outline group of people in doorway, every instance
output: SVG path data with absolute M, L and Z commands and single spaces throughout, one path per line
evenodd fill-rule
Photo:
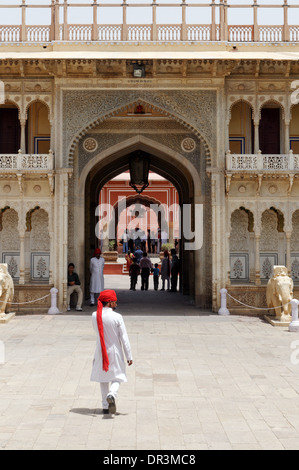
M 123 253 L 132 252 L 138 248 L 142 249 L 142 252 L 146 252 L 150 254 L 160 253 L 162 245 L 168 242 L 168 233 L 164 230 L 158 229 L 156 233 L 152 230 L 148 229 L 146 233 L 138 227 L 131 230 L 125 229 L 120 241 L 123 247 Z
M 180 262 L 175 249 L 171 249 L 170 255 L 167 249 L 164 252 L 164 256 L 161 263 L 161 271 L 157 262 L 153 265 L 146 252 L 142 252 L 142 249 L 137 248 L 134 253 L 127 253 L 127 268 L 129 272 L 130 280 L 130 290 L 136 290 L 136 287 L 139 274 L 141 277 L 141 290 L 148 290 L 150 273 L 153 273 L 153 279 L 154 289 L 158 291 L 160 276 L 162 281 L 162 286 L 161 290 L 164 291 L 167 283 L 167 290 L 171 292 L 177 292 L 178 277 L 180 270 Z

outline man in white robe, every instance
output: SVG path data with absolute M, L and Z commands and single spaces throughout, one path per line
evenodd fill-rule
M 104 290 L 99 297 L 97 311 L 92 314 L 92 323 L 96 333 L 96 349 L 94 357 L 92 371 L 90 380 L 99 382 L 101 386 L 103 414 L 116 414 L 116 400 L 121 382 L 127 382 L 125 361 L 124 360 L 124 352 L 129 366 L 132 364 L 132 355 L 131 348 L 126 329 L 122 316 L 114 311 L 117 305 L 117 298 L 114 290 Z
M 103 257 L 101 257 L 101 251 L 99 247 L 95 251 L 93 256 L 90 261 L 90 275 L 91 273 L 90 282 L 90 304 L 93 306 L 96 302 L 96 297 L 100 292 L 104 290 L 104 276 L 103 274 L 105 261 Z

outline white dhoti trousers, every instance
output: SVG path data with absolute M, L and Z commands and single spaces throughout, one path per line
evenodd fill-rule
M 102 399 L 102 405 L 103 409 L 108 409 L 107 395 L 110 394 L 114 397 L 115 401 L 116 400 L 118 393 L 120 385 L 120 381 L 112 381 L 111 384 L 107 382 L 102 382 L 100 383 L 101 387 Z

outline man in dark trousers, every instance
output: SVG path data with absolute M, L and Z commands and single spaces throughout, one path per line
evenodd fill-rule
M 149 280 L 149 276 L 153 267 L 151 260 L 147 257 L 147 253 L 145 252 L 144 252 L 139 264 L 141 271 L 141 290 L 148 290 Z
M 180 261 L 176 253 L 176 251 L 175 249 L 171 249 L 171 254 L 172 258 L 171 265 L 171 292 L 177 292 L 177 287 L 178 277 L 180 270 Z
M 140 274 L 140 268 L 137 262 L 137 260 L 135 257 L 133 260 L 133 263 L 130 265 L 129 274 L 131 280 L 130 285 L 130 290 L 136 290 L 136 286 L 139 274 Z

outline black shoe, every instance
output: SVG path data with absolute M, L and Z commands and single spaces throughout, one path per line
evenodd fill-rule
M 105 415 L 109 414 L 109 410 L 107 409 L 103 409 L 103 414 Z
M 114 414 L 116 413 L 116 409 L 115 398 L 114 399 L 113 395 L 109 394 L 107 397 L 107 401 L 109 405 L 109 412 L 110 414 Z

